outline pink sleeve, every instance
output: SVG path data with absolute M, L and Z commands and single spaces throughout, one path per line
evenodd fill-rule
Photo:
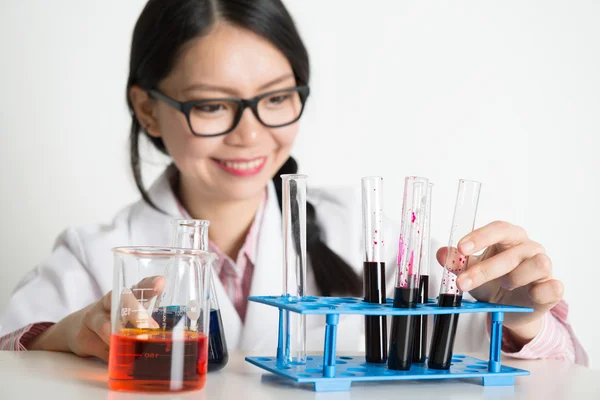
M 503 328 L 502 343 L 502 353 L 511 357 L 525 359 L 538 359 L 545 358 L 562 360 L 566 360 L 581 365 L 588 366 L 588 357 L 583 347 L 576 337 L 572 328 L 567 321 L 568 309 L 567 303 L 563 299 L 543 316 L 541 331 L 528 343 L 519 349 L 517 345 L 512 341 L 510 333 L 506 328 Z
M 37 323 L 29 325 L 0 337 L 0 350 L 25 351 L 29 342 L 54 324 L 54 323 L 45 322 L 43 323 Z

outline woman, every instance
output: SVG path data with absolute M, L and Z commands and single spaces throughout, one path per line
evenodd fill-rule
M 107 359 L 110 330 L 110 292 L 112 280 L 112 247 L 126 245 L 167 245 L 170 219 L 185 217 L 211 220 L 210 247 L 221 256 L 216 285 L 229 346 L 253 353 L 274 354 L 277 314 L 273 309 L 246 301 L 248 295 L 279 294 L 281 278 L 281 173 L 295 173 L 298 167 L 290 155 L 309 90 L 309 57 L 290 16 L 279 0 L 149 0 L 134 29 L 126 97 L 132 114 L 131 141 L 131 165 L 142 200 L 122 210 L 109 225 L 84 226 L 62 232 L 50 257 L 22 280 L 13 295 L 1 320 L 2 348 L 64 351 Z M 472 257 L 470 268 L 459 276 L 458 285 L 478 300 L 535 307 L 535 313 L 506 315 L 503 350 L 518 358 L 560 358 L 586 365 L 588 359 L 566 321 L 567 308 L 562 299 L 562 284 L 552 278 L 551 263 L 542 246 L 530 240 L 523 229 L 501 221 L 480 228 L 461 241 L 458 249 L 466 256 L 487 248 L 482 257 Z M 361 295 L 360 206 L 350 192 L 310 191 L 307 209 L 308 293 L 320 295 Z M 148 191 L 143 187 L 137 140 L 144 133 L 158 149 L 171 156 L 173 163 Z M 486 347 L 486 322 L 480 314 L 461 317 L 456 351 L 480 350 Z M 345 318 L 340 325 L 339 348 L 360 349 L 362 318 Z M 310 320 L 309 346 L 317 349 L 322 338 L 322 320 Z M 440 268 L 434 268 L 431 292 L 436 293 L 439 283 Z M 387 223 L 389 242 L 398 238 L 393 224 Z M 438 260 L 443 260 L 445 249 L 439 249 Z M 389 260 L 395 260 L 390 247 Z

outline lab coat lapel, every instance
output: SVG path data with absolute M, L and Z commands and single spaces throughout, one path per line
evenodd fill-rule
M 282 291 L 283 273 L 283 243 L 281 231 L 282 218 L 274 186 L 271 182 L 268 187 L 268 197 L 259 234 L 252 283 L 250 291 L 250 296 L 280 295 Z M 247 310 L 246 319 L 239 345 L 242 351 L 251 352 L 266 348 L 272 348 L 272 354 L 276 353 L 278 326 L 278 309 L 253 302 L 249 302 Z

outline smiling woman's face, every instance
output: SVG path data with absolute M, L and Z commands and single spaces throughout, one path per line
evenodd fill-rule
M 152 107 L 153 125 L 146 129 L 150 135 L 162 138 L 169 153 L 181 174 L 182 182 L 194 185 L 193 191 L 210 198 L 226 201 L 248 199 L 262 195 L 265 187 L 289 156 L 291 148 L 297 133 L 297 123 L 277 128 L 270 128 L 261 124 L 249 108 L 245 109 L 237 126 L 229 134 L 213 137 L 198 137 L 193 134 L 184 114 L 161 101 L 154 101 Z M 192 41 L 185 46 L 172 71 L 157 87 L 162 93 L 180 102 L 196 100 L 233 97 L 247 99 L 268 92 L 291 88 L 296 85 L 291 65 L 284 55 L 268 41 L 247 30 L 227 24 L 219 24 L 207 35 Z M 221 128 L 219 121 L 232 114 L 233 103 L 215 101 L 194 109 L 191 115 L 195 132 L 199 133 L 197 127 L 209 130 Z M 264 108 L 274 110 L 283 102 L 291 100 L 279 96 L 266 98 L 262 103 Z

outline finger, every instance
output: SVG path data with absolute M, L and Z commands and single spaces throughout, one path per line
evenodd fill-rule
M 147 310 L 129 290 L 125 290 L 121 295 L 119 303 L 119 311 L 121 318 L 121 322 L 124 327 L 127 323 L 131 323 L 134 327 L 141 328 L 158 328 L 158 324 L 150 317 Z M 103 296 L 99 303 L 103 312 L 106 313 L 111 313 L 112 294 L 112 290 Z M 110 341 L 110 334 L 109 332 L 108 340 Z
M 90 354 L 101 359 L 105 361 L 105 362 L 109 362 L 109 346 L 100 341 L 97 341 L 97 347 L 94 348 L 92 353 Z
M 136 298 L 146 301 L 159 294 L 164 290 L 166 283 L 164 276 L 153 276 L 145 278 L 141 281 L 132 287 L 131 290 L 134 294 Z
M 159 328 L 158 324 L 152 317 L 143 303 L 143 300 L 135 297 L 130 291 L 125 291 L 120 298 L 120 316 L 122 324 L 126 327 L 129 323 L 133 327 L 142 329 L 143 328 Z
M 464 291 L 468 291 L 476 288 L 486 283 L 509 273 L 513 270 L 525 260 L 539 253 L 543 252 L 543 248 L 538 244 L 534 242 L 527 242 L 525 243 L 508 249 L 492 257 L 478 263 L 459 275 L 457 282 L 460 289 Z
M 109 345 L 99 338 L 96 334 L 92 332 L 89 328 L 85 327 L 84 329 L 88 331 L 81 334 L 77 344 L 77 348 L 73 349 L 75 353 L 81 356 L 94 356 L 102 359 L 107 362 L 109 358 Z
M 536 283 L 545 281 L 551 278 L 552 274 L 552 263 L 549 257 L 543 253 L 539 253 L 525 260 L 516 268 L 502 278 L 501 286 L 505 289 L 510 291 L 520 287 L 525 286 L 531 283 Z
M 528 239 L 527 234 L 523 228 L 501 221 L 497 221 L 475 230 L 470 233 L 461 239 L 458 244 L 458 248 L 461 253 L 467 256 L 480 251 L 492 245 L 497 245 L 501 251 L 515 246 L 524 242 Z
M 104 311 L 103 305 L 99 303 L 99 307 L 93 307 L 85 314 L 84 321 L 87 327 L 99 337 L 106 345 L 110 344 L 111 329 L 110 316 L 106 311 Z
M 127 325 L 127 323 L 131 323 L 134 327 L 145 328 L 158 328 L 158 324 L 152 319 L 147 310 L 133 294 L 127 291 L 121 295 L 120 302 L 120 311 L 122 325 Z M 103 311 L 107 313 L 111 313 L 112 292 L 108 292 L 99 302 Z
M 552 279 L 544 282 L 532 284 L 529 290 L 529 295 L 531 300 L 535 305 L 536 311 L 548 311 L 562 299 L 564 291 L 563 284 L 558 280 Z
M 473 256 L 465 256 L 459 252 L 456 248 L 443 247 L 438 250 L 436 254 L 436 257 L 441 266 L 445 266 L 449 271 L 454 273 L 457 275 L 459 274 L 469 266 L 473 265 L 477 261 L 479 257 Z M 450 249 L 450 252 L 447 250 Z
M 158 324 L 152 317 L 148 311 L 148 304 L 159 294 L 164 290 L 166 284 L 164 276 L 153 276 L 145 278 L 132 287 L 124 289 L 120 296 L 119 303 L 120 322 L 125 326 L 129 325 L 136 328 L 159 328 Z M 108 293 L 102 301 L 106 308 L 110 303 Z
M 103 307 L 104 311 L 109 312 L 111 311 L 112 295 L 112 291 L 109 291 L 109 292 L 105 294 L 101 300 L 101 303 Z

